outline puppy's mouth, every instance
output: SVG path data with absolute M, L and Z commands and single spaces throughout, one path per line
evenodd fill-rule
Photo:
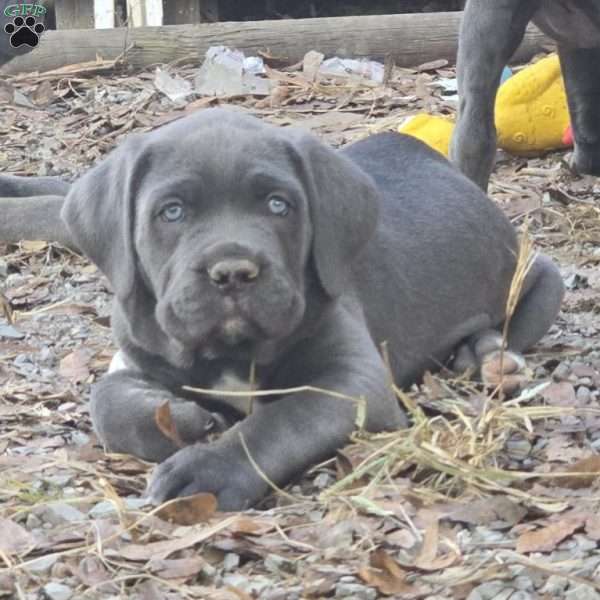
M 305 306 L 302 293 L 282 277 L 271 277 L 261 286 L 257 286 L 245 294 L 222 293 L 211 287 L 192 285 L 175 286 L 158 302 L 156 312 L 157 321 L 166 334 L 176 340 L 188 351 L 207 359 L 226 358 L 250 358 L 261 356 L 281 339 L 286 337 L 300 324 Z

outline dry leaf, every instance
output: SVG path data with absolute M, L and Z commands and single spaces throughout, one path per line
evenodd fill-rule
M 444 556 L 437 557 L 439 549 L 439 520 L 437 515 L 427 517 L 428 523 L 424 535 L 423 544 L 420 552 L 415 561 L 415 566 L 420 569 L 429 571 L 442 569 L 446 568 L 455 562 L 458 557 L 455 553 L 450 553 Z M 424 514 L 429 511 L 423 511 Z
M 23 251 L 30 252 L 38 252 L 47 248 L 49 243 L 45 241 L 31 240 L 26 240 L 21 242 L 21 247 Z
M 585 515 L 579 514 L 569 514 L 558 521 L 550 524 L 538 530 L 526 532 L 519 537 L 517 541 L 516 549 L 518 553 L 539 552 L 550 552 L 554 550 L 558 544 L 571 535 L 578 529 L 582 527 L 586 520 Z
M 509 527 L 519 523 L 526 514 L 528 510 L 507 497 L 497 495 L 465 503 L 457 504 L 455 508 L 445 518 L 454 521 L 478 525 L 486 525 L 494 521 L 502 521 Z
M 155 417 L 155 422 L 160 431 L 169 439 L 175 443 L 179 448 L 183 448 L 185 444 L 181 438 L 172 419 L 170 408 L 170 401 L 168 400 L 156 409 L 154 417 Z
M 32 550 L 36 545 L 34 538 L 28 531 L 16 523 L 8 519 L 0 519 L 0 531 L 3 533 L 0 537 L 0 552 L 4 553 L 8 555 L 15 554 L 24 554 Z
M 145 544 L 132 544 L 124 545 L 120 550 L 120 555 L 126 559 L 136 561 L 146 561 L 150 559 L 165 559 L 174 552 L 196 545 L 208 539 L 217 533 L 227 528 L 237 520 L 237 516 L 231 516 L 210 527 L 193 527 L 191 532 L 181 538 L 177 538 Z
M 406 578 L 407 574 L 386 551 L 380 548 L 372 552 L 369 559 L 370 567 L 362 567 L 357 574 L 369 585 L 375 587 L 380 592 L 385 595 L 408 594 L 416 594 L 417 592 L 413 585 L 407 583 Z
M 557 478 L 554 482 L 557 486 L 578 489 L 591 486 L 594 481 L 600 474 L 600 455 L 593 455 L 578 461 L 563 470 L 569 473 L 580 473 L 584 475 L 574 475 Z
M 416 72 L 433 71 L 442 68 L 448 65 L 449 63 L 447 59 L 439 59 L 431 61 L 422 64 L 416 67 Z
M 258 536 L 263 535 L 275 529 L 274 522 L 263 519 L 256 519 L 248 517 L 241 517 L 229 528 L 233 535 L 256 535 Z
M 541 395 L 544 400 L 549 404 L 553 406 L 576 406 L 576 395 L 575 390 L 572 384 L 565 381 L 560 382 L 553 382 L 542 390 Z
M 303 73 L 308 81 L 315 81 L 317 74 L 322 63 L 324 59 L 324 54 L 313 50 L 312 50 L 305 54 L 303 60 L 302 69 Z
M 88 366 L 90 361 L 91 353 L 86 348 L 79 348 L 60 360 L 59 372 L 61 376 L 75 383 L 84 381 L 89 377 L 90 373 Z
M 585 527 L 585 532 L 588 537 L 595 541 L 600 541 L 600 515 L 593 514 L 588 516 L 586 520 Z
M 207 493 L 201 493 L 190 496 L 178 498 L 168 503 L 159 509 L 155 514 L 161 519 L 181 525 L 193 525 L 206 521 L 216 512 L 217 506 L 217 499 L 213 494 Z
M 195 576 L 203 570 L 207 565 L 206 561 L 201 556 L 195 556 L 179 559 L 161 559 L 151 560 L 148 566 L 150 570 L 160 577 L 166 579 L 186 579 Z

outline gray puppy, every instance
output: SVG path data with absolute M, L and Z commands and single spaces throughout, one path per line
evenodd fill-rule
M 82 249 L 108 277 L 115 291 L 113 326 L 120 352 L 111 371 L 92 389 L 91 410 L 94 427 L 107 448 L 160 462 L 148 489 L 155 501 L 201 492 L 216 493 L 221 509 L 240 509 L 257 503 L 270 487 L 252 465 L 248 453 L 271 482 L 282 485 L 344 445 L 355 426 L 358 398 L 366 400 L 366 429 L 373 431 L 397 428 L 407 423 L 390 386 L 389 372 L 379 350 L 386 341 L 393 378 L 403 387 L 417 380 L 425 370 L 438 368 L 456 351 L 461 367 L 477 367 L 498 349 L 517 245 L 514 229 L 500 210 L 440 155 L 413 138 L 393 133 L 378 134 L 336 152 L 302 130 L 278 128 L 234 111 L 209 108 L 146 134 L 132 136 L 70 188 L 62 213 L 75 245 Z M 549 258 L 538 256 L 525 280 L 522 295 L 509 327 L 509 350 L 520 353 L 541 339 L 555 319 L 563 296 L 563 282 Z M 256 398 L 251 411 L 240 403 L 229 403 L 239 421 L 216 441 L 206 442 L 207 432 L 217 427 L 211 406 L 188 397 L 181 386 L 219 389 L 248 387 L 252 368 L 257 386 L 266 390 L 308 385 L 303 391 Z M 168 399 L 175 426 L 187 446 L 181 449 L 157 429 L 154 411 Z
M 522 40 L 527 24 L 531 20 L 545 33 L 556 41 L 566 88 L 575 142 L 573 165 L 580 173 L 600 175 L 600 0 L 467 0 L 461 28 L 457 64 L 459 100 L 458 122 L 452 138 L 450 156 L 461 171 L 485 190 L 493 167 L 496 145 L 496 133 L 494 125 L 494 103 L 502 71 Z

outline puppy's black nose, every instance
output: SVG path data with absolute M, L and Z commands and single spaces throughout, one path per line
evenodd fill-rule
M 222 288 L 245 285 L 253 281 L 258 277 L 260 271 L 258 265 L 252 261 L 247 259 L 226 259 L 218 262 L 208 268 L 208 274 L 212 283 Z

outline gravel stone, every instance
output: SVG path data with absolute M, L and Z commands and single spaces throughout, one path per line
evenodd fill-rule
M 56 582 L 50 582 L 43 587 L 43 593 L 45 597 L 49 600 L 69 600 L 73 594 L 73 590 L 69 586 Z
M 377 600 L 377 594 L 376 589 L 353 583 L 339 582 L 335 588 L 335 597 L 340 598 L 356 600 Z

